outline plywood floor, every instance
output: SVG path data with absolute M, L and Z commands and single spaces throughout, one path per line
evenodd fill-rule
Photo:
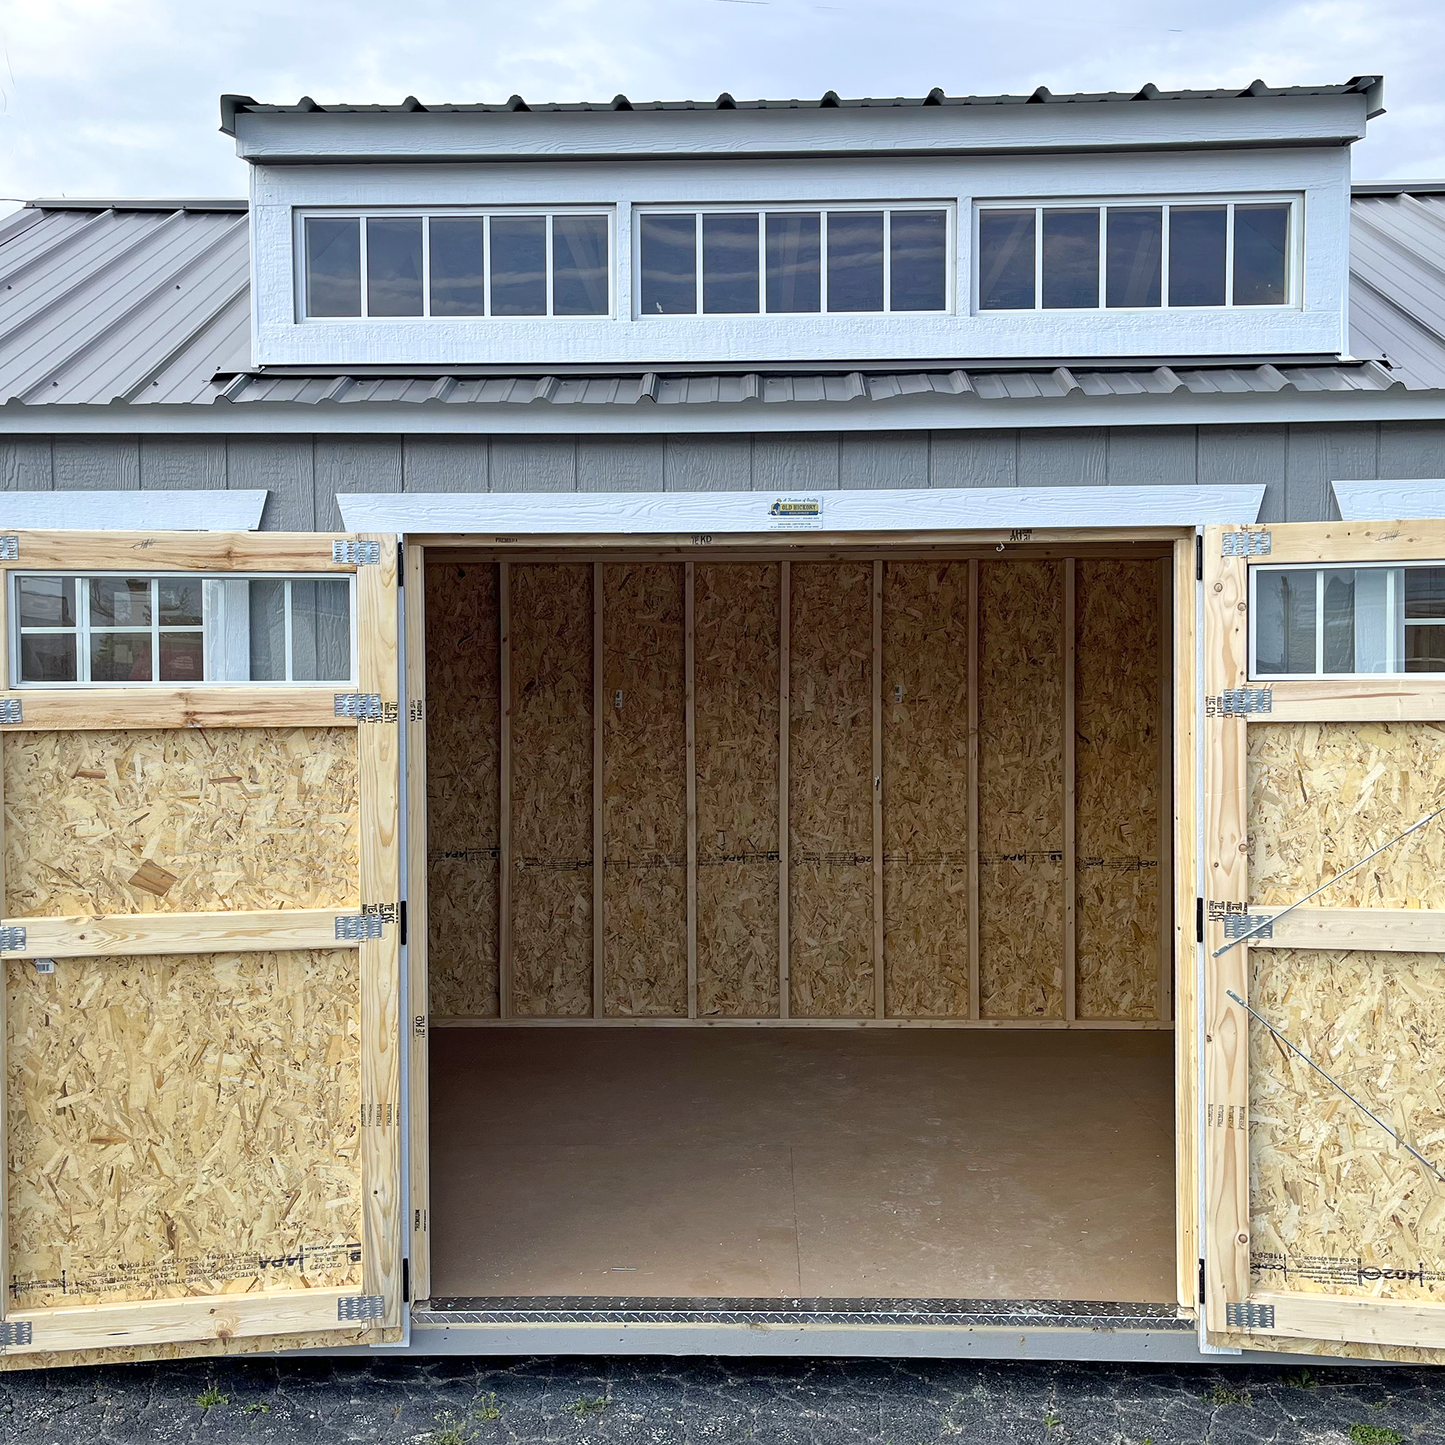
M 438 1028 L 431 1041 L 433 1296 L 620 1295 L 684 1297 L 1011 1298 L 1168 1302 L 1174 1298 L 1171 1037 L 1169 1033 L 499 1028 Z

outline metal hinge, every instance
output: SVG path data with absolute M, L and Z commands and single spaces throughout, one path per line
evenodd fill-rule
M 1205 906 L 1203 898 L 1196 898 L 1196 942 L 1204 943 L 1204 930 Z
M 339 540 L 333 542 L 332 559 L 334 563 L 347 563 L 357 565 L 372 565 L 380 563 L 380 543 L 375 540 Z
M 1204 576 L 1204 551 L 1202 535 L 1196 534 L 1196 581 L 1202 581 Z
M 1226 1302 L 1226 1327 L 1247 1330 L 1273 1330 L 1275 1326 L 1275 1306 L 1248 1302 Z
M 1198 1304 L 1203 1305 L 1206 1301 L 1206 1282 L 1205 1261 L 1201 1258 L 1198 1262 Z
M 335 920 L 335 938 L 339 941 L 353 941 L 382 938 L 385 919 L 379 915 L 364 914 L 362 915 L 338 915 Z
M 0 536 L 0 560 L 18 560 L 18 535 L 9 534 Z
M 398 941 L 401 946 L 406 946 L 408 942 L 408 926 L 407 901 L 403 899 L 399 904 L 399 932 Z
M 1224 533 L 1222 540 L 1222 556 L 1227 557 L 1246 557 L 1270 555 L 1272 550 L 1272 534 L 1268 531 L 1237 531 Z
M 33 1326 L 31 1321 L 0 1321 L 0 1347 L 7 1348 L 18 1346 L 27 1346 L 33 1344 Z
M 1238 939 L 1247 935 L 1252 939 L 1258 940 L 1271 939 L 1273 935 L 1273 920 L 1264 921 L 1247 913 L 1229 913 L 1222 918 L 1225 939 Z
M 5 698 L 0 700 L 0 724 L 20 724 L 23 720 L 23 709 L 22 700 L 18 698 Z
M 1272 688 L 1246 688 L 1227 689 L 1216 695 L 1206 696 L 1205 703 L 1206 716 L 1240 716 L 1272 713 Z
M 0 951 L 22 951 L 26 948 L 27 938 L 27 929 L 23 926 L 0 927 Z
M 393 702 L 384 703 L 379 693 L 336 693 L 334 697 L 334 715 L 338 717 L 349 717 L 364 721 L 396 722 L 398 718 L 398 705 Z
M 385 1311 L 384 1297 L 380 1295 L 343 1295 L 338 1300 L 338 1322 L 362 1322 L 383 1318 Z

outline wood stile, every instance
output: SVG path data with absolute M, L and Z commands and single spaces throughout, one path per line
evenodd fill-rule
M 255 687 L 236 685 L 185 689 L 133 688 L 56 690 L 32 689 L 0 691 L 0 697 L 20 700 L 23 712 L 22 721 L 6 725 L 7 732 L 131 730 L 166 728 L 216 729 L 221 728 L 299 727 L 355 728 L 357 719 L 335 716 L 336 684 L 323 686 Z
M 9 1039 L 8 994 L 4 979 L 4 965 L 0 962 L 0 1161 L 8 1161 L 10 1157 L 9 1121 Z M 10 678 L 8 601 L 10 583 L 9 568 L 0 563 L 0 680 L 8 685 Z M 5 900 L 8 896 L 6 884 L 6 806 L 4 776 L 4 735 L 0 732 L 0 912 L 6 912 Z M 10 1273 L 11 1261 L 7 1162 L 0 1205 L 0 1268 Z M 0 1290 L 0 1323 L 9 1318 L 9 1292 Z
M 695 674 L 695 564 L 687 561 L 684 565 L 684 686 L 686 853 L 686 926 L 687 1012 L 690 1020 L 698 1017 L 698 839 L 696 705 Z
M 605 816 L 604 681 L 603 665 L 605 593 L 602 562 L 592 566 L 592 920 L 592 1012 L 595 1019 L 605 1018 L 605 915 L 604 888 L 606 861 Z
M 1173 570 L 1170 559 L 1160 559 L 1157 569 L 1158 605 L 1161 625 L 1158 658 L 1157 694 L 1160 721 L 1157 832 L 1159 922 L 1158 973 L 1156 1000 L 1156 1017 L 1167 1020 L 1173 1016 L 1174 932 L 1173 923 L 1173 857 L 1174 809 L 1171 802 L 1174 792 L 1174 726 L 1172 679 L 1174 660 L 1174 624 L 1178 606 L 1173 594 Z
M 1071 1021 L 1077 1018 L 1077 962 L 1078 940 L 1077 907 L 1077 747 L 1078 743 L 1076 657 L 1078 624 L 1077 619 L 1077 564 L 1075 558 L 1066 558 L 1063 565 L 1063 714 L 1062 737 L 1063 799 L 1063 952 L 1064 1018 Z
M 506 1020 L 512 1016 L 513 988 L 512 873 L 511 848 L 512 822 L 512 729 L 513 695 L 511 671 L 511 563 L 501 561 L 498 565 L 499 686 L 500 702 L 499 735 L 499 759 L 498 942 L 498 1016 Z
M 790 947 L 791 925 L 790 898 L 790 810 L 791 626 L 791 562 L 785 559 L 780 564 L 779 643 L 779 719 L 778 728 L 779 750 L 778 774 L 779 926 L 779 1020 L 786 1021 L 790 1016 Z
M 886 1016 L 884 886 L 883 703 L 883 607 L 884 563 L 876 559 L 873 563 L 871 590 L 871 710 L 872 846 L 872 946 L 874 970 L 874 1016 L 880 1020 Z
M 979 816 L 979 564 L 976 558 L 967 562 L 968 573 L 967 632 L 967 836 L 967 909 L 969 1020 L 981 1019 L 980 984 L 980 919 Z

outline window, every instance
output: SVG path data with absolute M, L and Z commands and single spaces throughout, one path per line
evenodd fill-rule
M 611 311 L 609 217 L 604 214 L 562 213 L 449 213 L 437 214 L 344 216 L 312 215 L 302 218 L 302 312 L 307 318 L 572 317 L 607 316 Z
M 1281 306 L 1291 303 L 1291 248 L 1293 201 L 1270 200 L 1256 202 L 1069 204 L 981 206 L 978 211 L 977 305 L 980 311 Z
M 249 682 L 344 682 L 353 676 L 350 578 L 210 577 L 174 573 L 157 576 L 38 574 L 12 574 L 12 675 L 15 685 L 195 684 Z
M 940 208 L 873 208 L 858 207 L 817 210 L 644 211 L 640 214 L 638 309 L 640 316 L 943 312 L 949 307 L 949 212 Z
M 1290 567 L 1251 569 L 1253 635 L 1252 642 L 1252 675 L 1258 678 L 1423 673 L 1445 673 L 1445 564 L 1340 568 Z

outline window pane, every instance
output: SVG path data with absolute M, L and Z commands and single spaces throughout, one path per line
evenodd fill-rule
M 490 283 L 491 311 L 493 316 L 537 316 L 546 315 L 546 217 L 494 217 L 491 221 Z
M 1043 211 L 1043 306 L 1048 309 L 1097 308 L 1099 300 L 1099 213 L 1097 209 L 1064 210 L 1050 208 Z
M 1406 628 L 1405 672 L 1445 672 L 1445 626 L 1426 625 Z
M 553 315 L 601 316 L 609 313 L 608 219 L 602 215 L 558 216 L 553 218 Z
M 641 312 L 646 315 L 667 314 L 694 314 L 697 309 L 696 264 L 696 217 L 644 215 L 640 222 Z
M 150 632 L 105 632 L 92 634 L 90 642 L 90 660 L 91 682 L 149 682 L 153 680 L 152 659 L 152 638 Z
M 1324 573 L 1323 622 L 1323 672 L 1328 673 L 1352 673 L 1356 670 L 1355 651 L 1355 572 L 1351 570 L 1329 570 Z
M 51 683 L 76 681 L 76 639 L 74 634 L 27 634 L 20 637 L 20 681 Z
M 17 586 L 17 605 L 19 626 L 72 627 L 76 626 L 75 585 L 74 579 L 49 577 L 20 577 Z
M 158 594 L 159 620 L 162 626 L 181 625 L 200 625 L 203 621 L 202 598 L 202 578 L 174 578 L 160 577 L 157 582 Z
M 1235 305 L 1281 305 L 1287 300 L 1287 251 L 1289 216 L 1289 205 L 1236 205 L 1234 212 L 1234 281 L 1233 300 Z
M 780 314 L 818 312 L 821 306 L 820 237 L 820 218 L 817 213 L 769 215 L 766 220 L 766 291 L 768 311 Z
M 369 315 L 375 317 L 419 316 L 423 314 L 422 277 L 422 222 L 420 217 L 399 219 L 367 219 L 367 306 Z
M 1110 208 L 1107 212 L 1107 306 L 1112 307 L 1157 307 L 1161 304 L 1162 208 Z
M 828 215 L 827 308 L 829 312 L 877 312 L 883 310 L 883 212 L 833 212 Z
M 204 680 L 203 635 L 198 631 L 161 631 L 159 640 L 160 680 L 198 683 Z
M 429 224 L 430 288 L 430 307 L 432 316 L 478 316 L 484 314 L 484 220 L 477 218 L 430 219 Z
M 252 580 L 249 585 L 249 617 L 250 679 L 254 681 L 285 681 L 285 609 L 284 602 L 285 582 L 277 580 Z
M 1226 211 L 1224 207 L 1176 207 L 1170 208 L 1169 275 L 1169 301 L 1171 306 L 1221 306 L 1225 299 Z
M 1035 302 L 1035 212 L 1031 210 L 986 210 L 979 213 L 979 309 L 1033 309 Z
M 306 278 L 306 312 L 311 317 L 355 317 L 361 314 L 360 251 L 359 221 L 354 218 L 313 218 L 305 220 Z
M 1354 574 L 1354 671 L 1358 673 L 1383 673 L 1397 670 L 1400 664 L 1391 658 L 1397 619 L 1394 608 L 1389 605 L 1392 579 L 1398 596 L 1400 572 L 1394 569 L 1370 568 L 1356 570 Z
M 1445 618 L 1445 567 L 1413 567 L 1404 570 L 1405 586 L 1404 614 L 1407 619 L 1430 618 Z
M 1315 674 L 1316 573 L 1312 571 L 1260 571 L 1256 583 L 1256 672 L 1261 675 Z
M 151 626 L 150 579 L 137 578 L 98 577 L 90 579 L 90 620 L 93 626 L 138 626 L 147 627 Z
M 292 678 L 297 681 L 346 680 L 350 673 L 349 590 L 346 581 L 328 580 L 292 580 Z
M 947 304 L 947 212 L 938 211 L 893 211 L 890 218 L 890 309 L 894 311 L 943 311 Z
M 754 213 L 705 215 L 702 219 L 703 277 L 703 311 L 714 314 L 755 314 L 759 309 L 759 270 L 758 215 Z

